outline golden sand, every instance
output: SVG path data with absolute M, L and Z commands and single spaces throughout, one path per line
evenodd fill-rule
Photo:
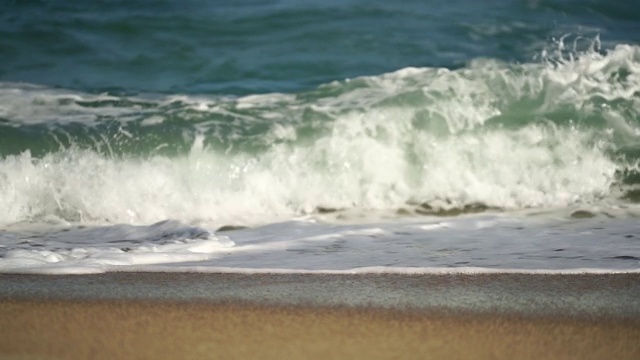
M 478 314 L 450 314 L 434 312 L 413 312 L 364 308 L 287 307 L 244 305 L 227 305 L 200 303 L 125 301 L 2 300 L 0 304 L 0 359 L 351 359 L 640 359 L 640 327 L 638 322 L 532 317 Z

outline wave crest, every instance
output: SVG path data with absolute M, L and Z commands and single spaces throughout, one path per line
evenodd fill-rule
M 155 96 L 119 97 L 110 94 L 92 95 L 26 85 L 4 84 L 0 87 L 2 139 L 0 177 L 0 206 L 7 211 L 0 222 L 7 223 L 51 217 L 74 222 L 113 223 L 148 223 L 171 218 L 188 222 L 255 223 L 312 212 L 319 208 L 398 209 L 414 203 L 437 207 L 463 208 L 475 204 L 503 209 L 571 206 L 577 204 L 594 204 L 613 197 L 617 186 L 635 188 L 640 150 L 640 46 L 621 45 L 605 54 L 592 50 L 562 61 L 527 64 L 509 64 L 489 59 L 476 59 L 463 69 L 407 68 L 392 73 L 329 83 L 311 91 L 295 94 L 271 94 L 242 97 Z

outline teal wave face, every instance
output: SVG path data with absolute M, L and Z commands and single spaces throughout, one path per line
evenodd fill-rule
M 391 73 L 328 83 L 310 91 L 290 94 L 276 93 L 239 97 L 91 94 L 31 85 L 4 83 L 1 88 L 0 141 L 2 154 L 0 207 L 6 209 L 5 223 L 49 216 L 74 221 L 145 223 L 171 218 L 191 222 L 199 220 L 225 222 L 302 214 L 325 209 L 396 210 L 413 204 L 425 209 L 503 209 L 551 208 L 616 201 L 620 196 L 632 201 L 638 184 L 639 140 L 640 46 L 621 45 L 606 54 L 591 51 L 566 59 L 526 64 L 511 64 L 489 59 L 477 59 L 464 68 L 407 68 Z
M 380 142 L 402 126 L 408 127 L 413 134 L 422 132 L 436 137 L 455 136 L 470 132 L 513 131 L 533 125 L 567 128 L 594 134 L 594 140 L 606 142 L 605 148 L 634 157 L 638 133 L 637 93 L 640 87 L 638 69 L 640 62 L 639 47 L 622 45 L 605 55 L 592 50 L 570 59 L 558 58 L 544 62 L 518 65 L 487 59 L 477 59 L 458 71 L 441 68 L 408 68 L 382 75 L 331 82 L 310 91 L 289 94 L 279 93 L 233 97 L 197 95 L 139 95 L 91 94 L 33 85 L 5 83 L 0 86 L 0 99 L 4 107 L 0 112 L 1 142 L 0 154 L 10 155 L 29 150 L 35 157 L 72 147 L 89 150 L 112 156 L 188 155 L 196 138 L 201 136 L 204 148 L 217 152 L 259 154 L 276 145 L 307 146 L 331 134 L 344 117 L 372 117 L 378 112 L 397 112 L 396 116 L 362 134 Z M 396 140 L 409 145 L 411 135 Z

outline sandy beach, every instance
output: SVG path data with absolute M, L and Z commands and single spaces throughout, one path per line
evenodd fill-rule
M 499 275 L 393 276 L 389 275 L 343 276 L 194 274 L 115 274 L 67 276 L 0 275 L 0 359 L 207 359 L 318 359 L 322 358 L 389 359 L 636 359 L 640 356 L 640 308 L 631 300 L 637 293 L 639 276 L 634 274 L 581 276 Z M 479 295 L 475 301 L 451 297 L 460 287 Z M 477 285 L 488 290 L 506 302 L 493 300 L 474 290 Z M 521 287 L 540 293 L 534 302 Z M 442 297 L 450 306 L 435 305 L 431 299 Z M 597 307 L 596 299 L 608 301 L 606 308 Z M 183 298 L 174 297 L 169 287 L 182 294 Z M 495 303 L 492 308 L 481 306 L 486 301 Z M 367 297 L 387 300 L 366 302 Z M 507 302 L 521 304 L 515 307 L 505 306 Z M 391 296 L 404 288 L 399 298 Z M 110 287 L 122 291 L 103 291 Z

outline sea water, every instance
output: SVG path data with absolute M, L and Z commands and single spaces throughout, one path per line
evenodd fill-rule
M 0 273 L 88 273 L 114 271 L 273 272 L 358 273 L 526 272 L 593 273 L 640 272 L 640 9 L 634 1 L 447 1 L 261 1 L 145 0 L 75 2 L 46 0 L 38 1 L 4 1 L 0 6 Z

